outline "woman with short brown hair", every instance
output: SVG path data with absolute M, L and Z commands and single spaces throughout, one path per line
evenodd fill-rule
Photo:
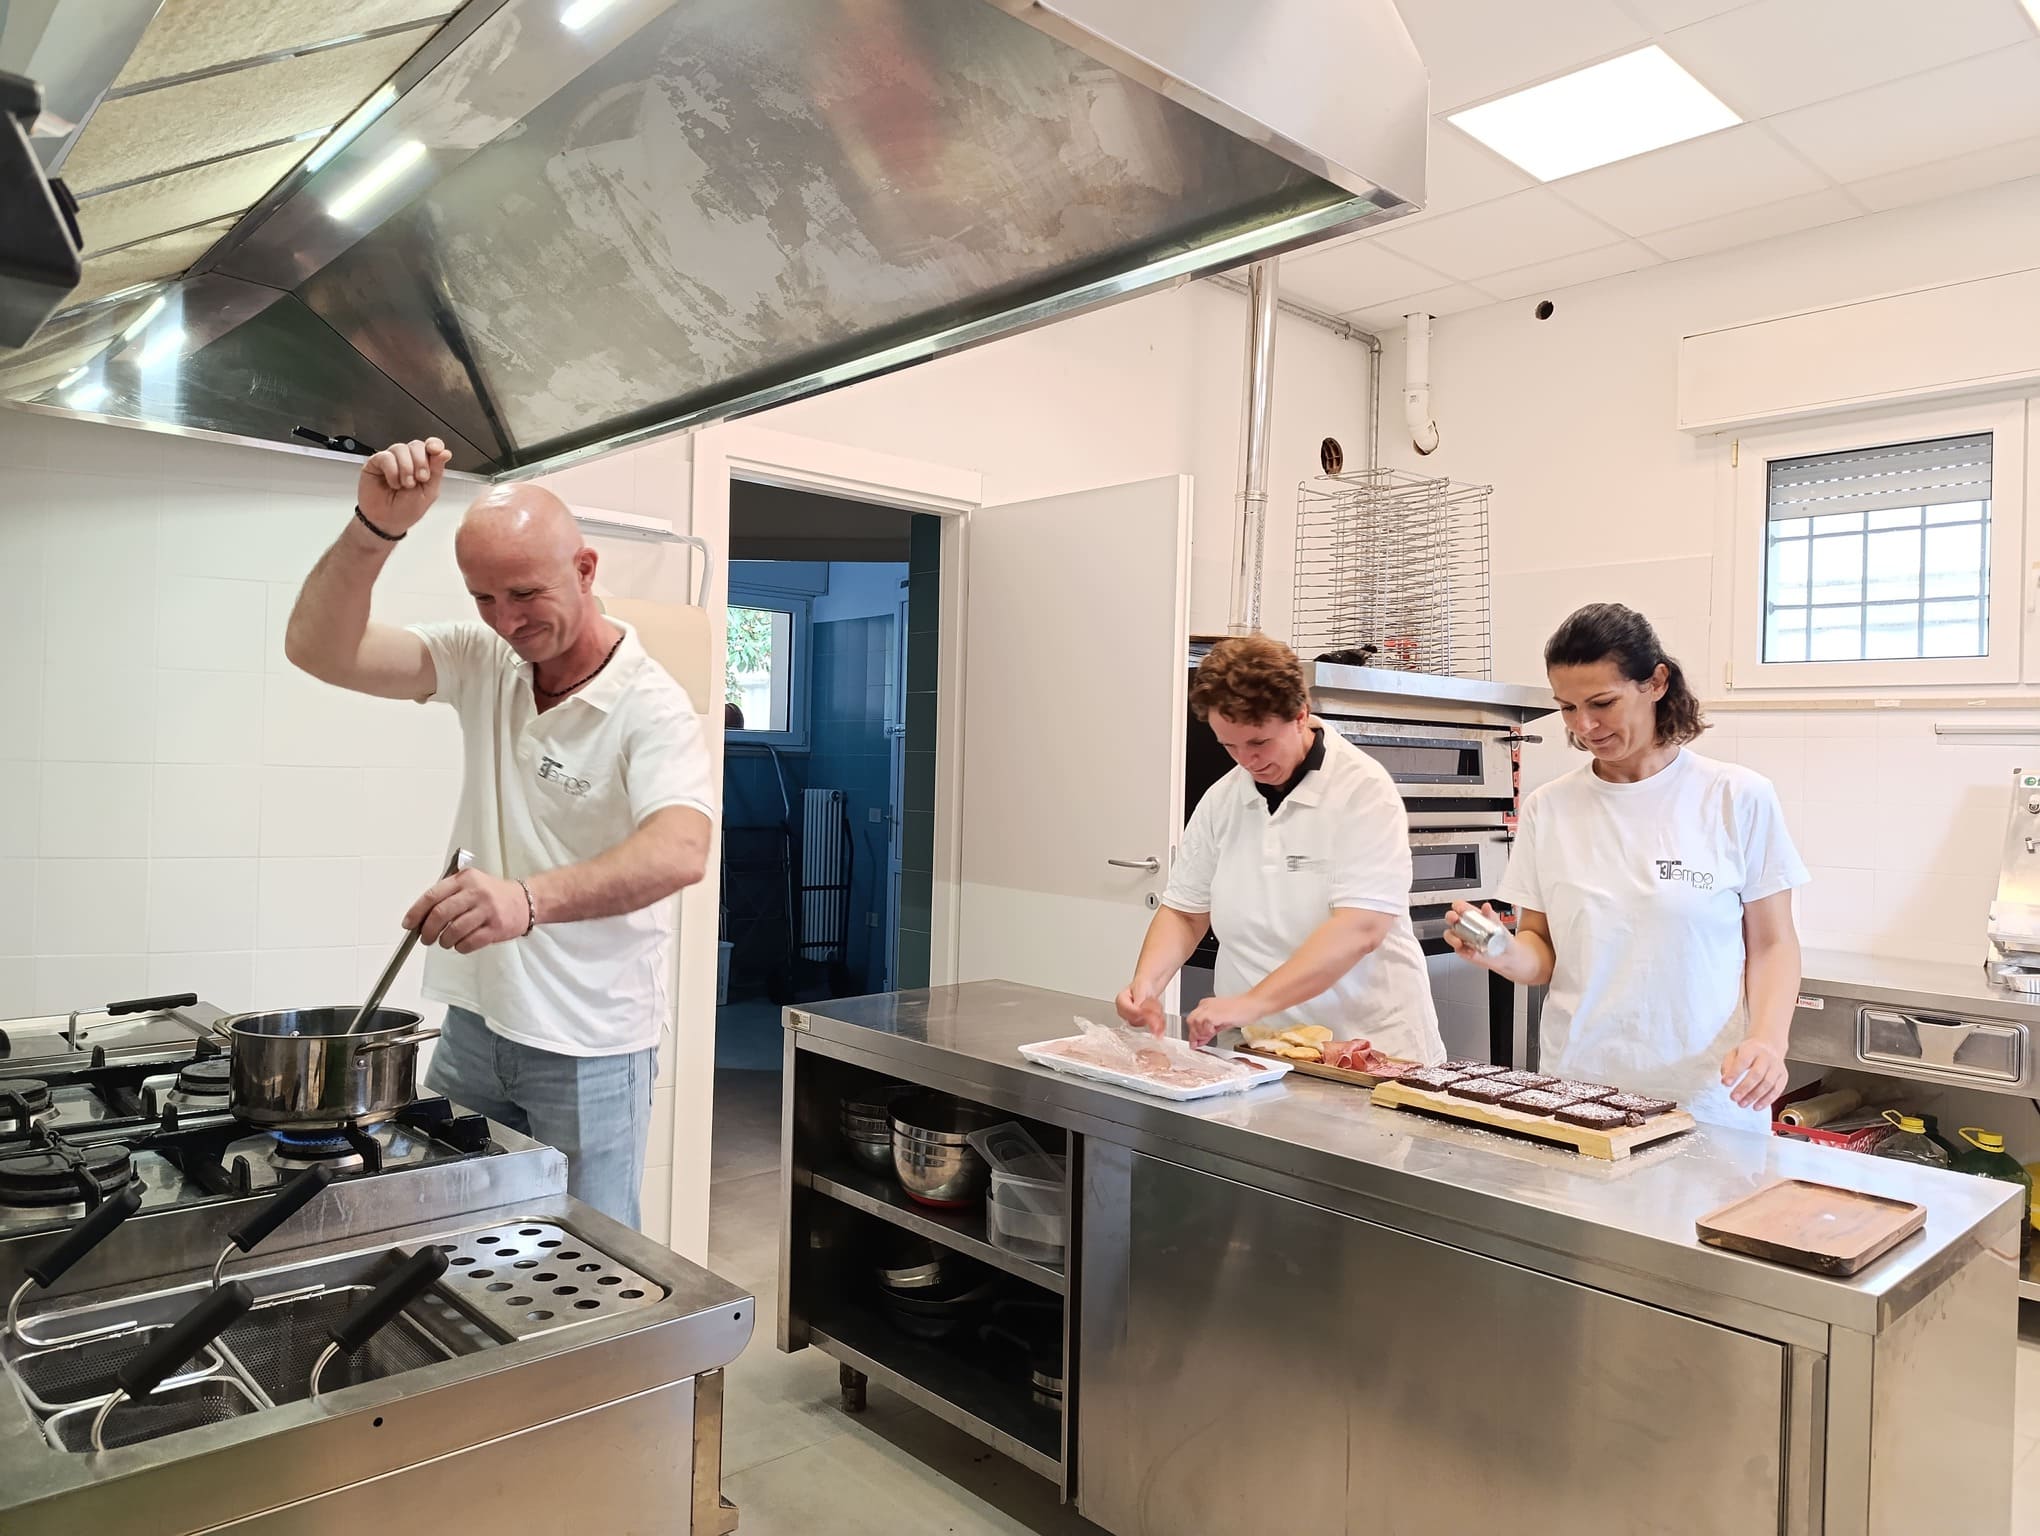
M 1289 646 L 1257 634 L 1220 641 L 1200 663 L 1189 700 L 1237 765 L 1206 792 L 1186 826 L 1165 893 L 1142 948 L 1133 979 L 1116 1001 L 1123 1020 L 1158 1030 L 1162 1023 L 1161 995 L 1208 931 L 1219 934 L 1216 992 L 1189 1015 L 1189 1038 L 1201 1045 L 1226 1028 L 1317 1023 L 1344 1037 L 1365 1037 L 1387 1054 L 1431 1063 L 1444 1058 L 1424 962 L 1407 913 L 1412 873 L 1407 814 L 1387 770 L 1310 716 L 1305 669 Z

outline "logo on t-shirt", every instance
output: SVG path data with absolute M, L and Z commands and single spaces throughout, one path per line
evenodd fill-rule
M 1696 870 L 1675 859 L 1660 859 L 1655 861 L 1660 881 L 1686 884 L 1698 890 L 1712 890 L 1716 879 L 1714 873 Z
M 589 781 L 566 773 L 558 760 L 547 756 L 542 758 L 538 773 L 540 779 L 550 782 L 574 796 L 586 795 L 591 787 Z

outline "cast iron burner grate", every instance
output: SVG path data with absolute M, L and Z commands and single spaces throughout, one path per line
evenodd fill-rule
M 134 1176 L 129 1150 L 117 1144 L 79 1148 L 43 1134 L 39 1140 L 0 1156 L 0 1207 L 37 1208 L 70 1206 L 77 1203 L 95 1208 L 102 1199 L 125 1185 Z
M 18 1079 L 0 1082 L 0 1135 L 17 1134 L 31 1129 L 38 1119 L 50 1111 L 52 1100 L 50 1085 L 45 1081 L 34 1079 Z

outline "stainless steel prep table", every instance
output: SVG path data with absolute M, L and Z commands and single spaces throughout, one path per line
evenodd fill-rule
M 1895 1078 L 1931 1088 L 1969 1090 L 2040 1101 L 2040 998 L 1993 984 L 1984 967 L 1812 950 L 1806 952 L 1789 1053 L 1793 1061 Z M 2040 1301 L 2040 1249 L 2036 1249 L 2020 1282 L 2021 1297 Z
M 780 1335 L 784 1348 L 815 1343 L 1059 1479 L 1086 1516 L 1121 1536 L 1289 1530 L 1629 1529 L 1685 1533 L 2003 1531 L 2010 1509 L 2018 1196 L 1981 1181 L 1770 1138 L 1705 1129 L 1612 1165 L 1372 1106 L 1363 1092 L 1299 1078 L 1237 1097 L 1175 1105 L 1028 1066 L 1017 1046 L 1070 1032 L 1072 1015 L 1108 1015 L 1109 1003 L 989 982 L 788 1010 L 786 1156 Z M 1054 1439 L 964 1384 L 917 1374 L 929 1351 L 890 1352 L 883 1325 L 848 1341 L 833 1329 L 845 1276 L 829 1259 L 846 1208 L 989 1257 L 969 1218 L 933 1219 L 839 1174 L 835 1095 L 864 1073 L 928 1084 L 1069 1132 L 1077 1198 L 1068 1276 L 1001 1266 L 1067 1298 L 1066 1414 Z M 1830 1279 L 1699 1246 L 1695 1218 L 1780 1176 L 1830 1181 L 1920 1201 L 1930 1212 L 1925 1230 L 1853 1280 Z

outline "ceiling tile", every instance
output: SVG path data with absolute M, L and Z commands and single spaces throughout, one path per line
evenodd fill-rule
M 1830 183 L 1758 124 L 1746 124 L 1553 182 L 1550 187 L 1567 201 L 1628 234 L 1641 235 L 1816 190 Z
M 1849 185 L 1848 192 L 1873 210 L 1883 210 L 1935 199 L 2027 177 L 2040 176 L 2040 137 L 2031 137 Z
M 1430 123 L 1428 197 L 1424 212 L 1433 215 L 1455 211 L 1537 186 L 1535 179 L 1442 119 L 1434 118 Z
M 1764 117 L 1856 91 L 2031 38 L 2033 26 L 2011 0 L 1905 0 L 1866 6 L 1865 0 L 1763 0 L 1672 33 L 1664 43 L 1667 51 L 1745 118 Z
M 1860 216 L 1863 209 L 1838 188 L 1826 190 L 1656 233 L 1645 238 L 1644 243 L 1668 259 L 1680 260 Z
M 1398 0 L 1400 12 L 1432 76 L 1432 111 L 1446 111 L 1569 71 L 1644 43 L 1649 36 L 1638 21 L 1609 0 L 1568 0 L 1561 5 L 1527 3 L 1523 0 Z
M 458 6 L 445 0 L 351 0 L 337 5 L 331 0 L 165 0 L 114 84 L 116 91 L 140 83 L 180 76 L 245 60 L 446 15 Z
M 1280 286 L 1285 294 L 1329 312 L 1341 313 L 1439 286 L 1440 274 L 1381 248 L 1373 241 L 1363 239 L 1344 243 L 1333 249 L 1284 258 L 1279 265 Z
M 1618 244 L 1482 278 L 1478 286 L 1497 299 L 1510 300 L 1551 292 L 1660 264 L 1661 257 L 1637 241 L 1623 241 Z
M 1757 0 L 1627 0 L 1628 9 L 1635 13 L 1648 25 L 1661 32 L 1668 32 L 1752 3 Z
M 1826 173 L 1844 183 L 1860 181 L 2040 134 L 2040 38 L 2024 44 L 1777 117 L 1770 126 Z
M 337 123 L 381 85 L 423 43 L 423 32 L 409 32 L 104 101 L 87 121 L 62 171 L 74 191 L 81 194 L 246 150 Z
M 1415 224 L 1387 228 L 1375 239 L 1388 249 L 1462 281 L 1613 243 L 1615 232 L 1565 204 L 1548 190 L 1539 188 Z
M 1439 316 L 1455 314 L 1484 306 L 1492 302 L 1490 296 L 1468 285 L 1456 284 L 1350 313 L 1343 317 L 1357 326 L 1382 334 L 1399 330 L 1407 313 L 1418 312 Z
M 101 251 L 248 208 L 302 160 L 316 141 L 304 140 L 243 155 L 137 184 L 83 200 L 78 214 L 87 252 Z
M 84 262 L 80 285 L 66 302 L 69 308 L 130 287 L 180 274 L 194 263 L 233 226 L 232 217 L 196 228 L 158 237 Z

